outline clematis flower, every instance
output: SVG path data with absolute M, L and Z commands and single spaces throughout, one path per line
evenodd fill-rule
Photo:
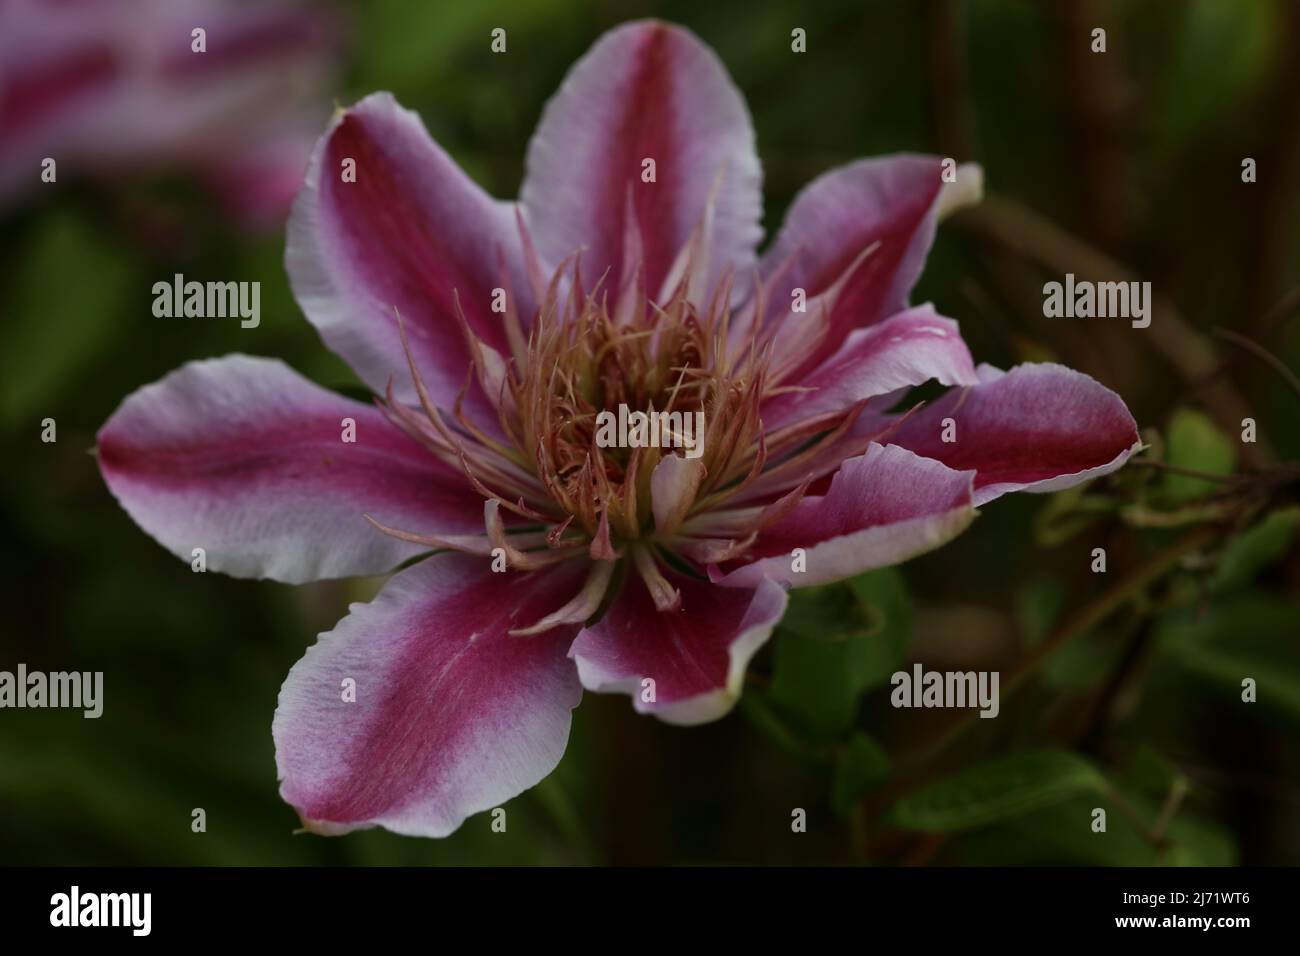
M 574 68 L 540 119 L 518 203 L 488 197 L 389 95 L 374 94 L 338 115 L 317 145 L 289 223 L 286 264 L 298 302 L 324 339 L 379 397 L 373 407 L 331 394 L 272 359 L 235 356 L 190 364 L 130 396 L 99 433 L 99 461 L 108 486 L 139 525 L 183 559 L 201 545 L 213 570 L 290 582 L 382 572 L 425 553 L 313 645 L 285 680 L 272 727 L 282 794 L 312 830 L 331 834 L 378 825 L 404 834 L 440 836 L 538 782 L 558 764 L 582 690 L 629 694 L 634 709 L 678 725 L 719 719 L 737 702 L 747 665 L 783 615 L 788 588 L 820 584 L 906 560 L 947 542 L 970 524 L 979 506 L 1006 492 L 1060 489 L 1119 468 L 1140 442 L 1123 400 L 1087 376 L 1054 364 L 976 368 L 953 320 L 907 302 L 943 212 L 979 196 L 979 168 L 965 167 L 945 185 L 939 158 L 905 155 L 856 162 L 821 176 L 798 196 L 773 244 L 760 256 L 760 169 L 747 107 L 716 56 L 687 30 L 641 21 L 608 32 Z M 701 457 L 662 447 L 606 448 L 594 439 L 596 414 L 620 407 L 705 414 Z M 933 404 L 897 411 L 909 388 L 933 379 L 952 388 Z M 340 440 L 343 419 L 355 422 L 355 443 Z
M 324 88 L 335 67 L 335 29 L 330 17 L 298 5 L 277 3 L 253 7 L 221 0 L 8 0 L 0 6 L 0 206 L 39 192 L 44 158 L 54 158 L 59 179 L 181 169 L 194 173 L 220 197 L 234 216 L 251 226 L 281 225 L 300 184 L 310 150 L 328 111 Z M 204 52 L 194 52 L 193 30 L 204 30 Z

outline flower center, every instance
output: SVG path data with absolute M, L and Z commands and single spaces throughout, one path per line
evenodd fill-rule
M 613 310 L 600 286 L 588 293 L 573 291 L 564 310 L 552 296 L 535 321 L 521 372 L 512 381 L 516 427 L 510 435 L 555 504 L 591 537 L 598 537 L 604 522 L 615 539 L 636 539 L 654 534 L 650 477 L 664 455 L 676 453 L 700 462 L 709 488 L 737 479 L 736 468 L 752 455 L 758 424 L 756 415 L 745 416 L 758 399 L 753 362 L 733 362 L 725 344 L 727 311 L 721 294 L 705 309 L 688 300 L 684 288 L 662 305 L 623 295 Z
M 684 278 L 655 301 L 646 296 L 637 272 L 613 295 L 598 284 L 585 292 L 578 268 L 559 267 L 547 288 L 537 290 L 542 303 L 526 337 L 517 313 L 506 311 L 509 358 L 483 346 L 460 315 L 478 383 L 498 413 L 499 432 L 465 414 L 462 394 L 450 416 L 433 405 L 408 348 L 408 362 L 423 414 L 394 400 L 391 384 L 384 406 L 393 422 L 463 473 L 485 499 L 485 536 L 436 536 L 378 526 L 382 531 L 433 547 L 504 556 L 508 565 L 526 571 L 585 554 L 593 559 L 592 594 L 602 593 L 615 561 L 626 556 L 663 610 L 676 606 L 677 592 L 659 570 L 675 560 L 701 568 L 743 556 L 763 529 L 793 509 L 825 464 L 859 438 L 847 433 L 860 408 L 764 433 L 760 410 L 765 399 L 800 386 L 782 384 L 817 339 L 816 331 L 780 343 L 762 328 L 764 289 L 757 288 L 749 306 L 733 314 L 730 274 L 705 298 L 688 260 Z

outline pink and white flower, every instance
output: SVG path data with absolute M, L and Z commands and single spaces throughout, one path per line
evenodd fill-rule
M 378 825 L 403 834 L 439 836 L 540 781 L 559 762 L 582 690 L 629 693 L 636 709 L 680 725 L 718 719 L 736 703 L 748 662 L 783 616 L 788 588 L 824 583 L 909 559 L 960 534 L 982 504 L 1010 490 L 1058 490 L 1119 468 L 1140 443 L 1124 401 L 1089 377 L 1057 365 L 976 368 L 953 320 L 907 302 L 943 211 L 978 196 L 978 168 L 945 185 L 940 159 L 910 154 L 857 162 L 824 174 L 801 193 L 772 245 L 760 257 L 760 168 L 746 105 L 715 55 L 688 31 L 653 21 L 613 29 L 577 64 L 546 109 L 530 147 L 520 201 L 497 201 L 478 188 L 393 97 L 376 93 L 338 115 L 318 144 L 289 223 L 286 263 L 298 301 L 326 341 L 380 398 L 373 407 L 331 394 L 272 359 L 237 356 L 189 364 L 129 397 L 99 433 L 99 461 L 108 486 L 139 525 L 179 557 L 205 546 L 211 569 L 290 582 L 383 572 L 429 550 L 311 647 L 285 680 L 273 725 L 282 794 L 310 828 L 329 834 Z M 618 406 L 705 412 L 705 449 L 697 461 L 658 448 L 604 449 L 592 438 L 595 413 Z M 891 414 L 907 389 L 933 379 L 953 388 L 934 404 Z M 340 441 L 341 419 L 356 421 L 356 443 Z M 957 442 L 943 442 L 944 419 L 955 422 Z M 339 692 L 347 678 L 357 682 L 355 703 Z M 642 180 L 645 158 L 656 160 L 654 182 Z M 807 312 L 794 310 L 795 288 L 806 291 Z
M 7 0 L 0 4 L 0 207 L 34 195 L 41 187 L 42 161 L 54 158 L 59 182 L 83 176 L 116 176 L 179 169 L 195 174 L 219 195 L 233 215 L 252 226 L 281 225 L 298 187 L 320 124 L 328 114 L 327 83 L 336 67 L 336 30 L 332 18 L 300 4 L 279 2 L 256 5 L 217 0 Z M 204 30 L 204 51 L 195 52 L 194 30 Z

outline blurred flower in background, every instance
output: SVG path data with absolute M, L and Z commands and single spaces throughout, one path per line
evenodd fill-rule
M 333 17 L 324 8 L 282 3 L 237 4 L 219 0 L 11 0 L 0 6 L 0 210 L 38 198 L 45 159 L 54 159 L 57 181 L 181 172 L 197 177 L 241 224 L 266 230 L 281 225 L 299 183 L 315 136 L 328 114 L 328 90 L 337 66 L 338 31 Z

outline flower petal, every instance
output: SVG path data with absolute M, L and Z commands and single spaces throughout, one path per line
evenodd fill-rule
M 520 195 L 543 256 L 555 262 L 584 246 L 583 272 L 597 278 L 610 267 L 606 288 L 617 291 L 625 269 L 624 222 L 631 214 L 639 225 L 647 291 L 654 296 L 705 210 L 717 182 L 711 230 L 710 271 L 713 276 L 727 266 L 750 269 L 761 234 L 761 174 L 748 109 L 717 56 L 689 30 L 655 21 L 627 23 L 605 34 L 573 68 L 546 108 L 527 152 L 527 175 Z M 655 160 L 655 182 L 643 182 L 643 160 Z
M 190 562 L 193 548 L 204 548 L 208 568 L 241 577 L 267 577 L 293 584 L 320 578 L 382 573 L 426 548 L 382 534 L 365 520 L 364 514 L 397 528 L 450 533 L 482 531 L 482 500 L 462 478 L 391 424 L 374 407 L 343 398 L 313 384 L 277 360 L 235 355 L 190 363 L 127 397 L 98 434 L 98 458 L 107 485 L 131 518 L 172 553 Z M 355 422 L 355 442 L 342 441 L 348 417 Z
M 204 179 L 233 218 L 252 231 L 278 231 L 283 227 L 289 211 L 303 181 L 304 171 L 316 137 L 316 127 L 309 134 L 300 129 L 286 129 L 282 134 L 268 137 L 234 156 L 216 158 L 206 169 Z
M 417 115 L 403 108 L 388 94 L 373 94 L 337 116 L 315 148 L 288 226 L 286 265 L 297 302 L 331 348 L 345 358 L 371 390 L 381 395 L 392 377 L 399 399 L 414 404 L 415 396 L 400 339 L 397 313 L 405 325 L 417 365 L 436 405 L 450 408 L 466 380 L 472 357 L 456 315 L 456 298 L 474 335 L 499 353 L 507 350 L 503 316 L 492 312 L 494 288 L 507 289 L 520 315 L 530 319 L 534 309 L 513 204 L 496 201 L 471 181 L 430 137 Z M 481 421 L 493 419 L 477 386 L 470 394 Z M 355 161 L 355 182 L 343 181 L 344 162 Z
M 1010 491 L 1051 492 L 1118 470 L 1142 444 L 1135 421 L 1120 397 L 1091 377 L 1058 364 L 1022 364 L 1005 373 L 984 364 L 979 370 L 982 383 L 968 389 L 955 389 L 910 416 L 889 440 L 960 470 L 975 470 L 975 501 L 977 506 Z M 952 418 L 955 441 L 943 442 L 944 419 Z
M 972 385 L 978 383 L 973 361 L 954 321 L 938 315 L 930 304 L 907 310 L 875 325 L 852 331 L 839 350 L 799 383 L 811 390 L 784 394 L 768 402 L 763 409 L 763 424 L 770 429 L 851 406 L 861 400 L 882 395 L 907 386 L 917 386 L 933 378 L 946 385 Z
M 666 454 L 654 468 L 651 478 L 652 511 L 654 516 L 656 530 L 661 535 L 671 535 L 681 523 L 692 505 L 706 472 L 705 466 L 699 458 L 691 459 L 675 454 Z
M 797 321 L 801 316 L 789 312 L 792 290 L 802 287 L 810 299 L 826 290 L 875 242 L 880 245 L 855 269 L 836 300 L 826 337 L 806 364 L 807 369 L 834 354 L 854 328 L 870 325 L 903 309 L 922 269 L 934 235 L 938 212 L 978 198 L 979 167 L 965 166 L 958 169 L 958 183 L 944 184 L 940 157 L 901 154 L 856 162 L 827 172 L 806 186 L 791 205 L 782 228 L 760 262 L 763 275 L 777 277 L 768 292 L 767 321 Z
M 530 624 L 561 605 L 580 586 L 585 567 L 578 561 L 531 573 L 492 573 L 485 559 L 439 553 L 394 576 L 371 603 L 354 607 L 332 632 L 324 633 L 290 672 L 280 692 L 273 728 L 282 797 L 297 809 L 307 828 L 330 835 L 378 825 L 405 835 L 440 837 L 453 832 L 468 816 L 496 806 L 539 782 L 556 766 L 566 747 L 571 711 L 580 701 L 581 687 L 566 651 L 578 627 L 571 625 L 528 636 L 510 635 L 511 628 Z M 355 681 L 352 702 L 343 693 L 348 680 Z
M 898 446 L 871 444 L 865 454 L 846 460 L 832 478 L 825 496 L 806 496 L 783 518 L 763 531 L 751 551 L 758 559 L 725 573 L 714 570 L 710 575 L 727 586 L 752 586 L 766 577 L 792 587 L 829 583 L 869 570 L 899 563 L 942 545 L 964 530 L 976 516 L 972 501 L 973 472 L 954 471 L 942 463 L 918 456 Z M 795 549 L 804 549 L 805 570 L 796 572 L 792 555 Z
M 7 201 L 25 190 L 32 191 L 37 180 L 30 174 L 45 156 L 57 156 L 66 171 L 65 149 L 80 141 L 81 127 L 111 103 L 111 92 L 120 82 L 127 69 L 113 43 L 109 23 L 96 16 L 98 7 L 74 11 L 46 3 L 12 2 L 0 5 L 0 198 Z
M 583 686 L 591 691 L 629 693 L 634 709 L 673 724 L 692 725 L 718 719 L 731 709 L 741 694 L 747 663 L 768 638 L 788 603 L 785 591 L 775 583 L 759 578 L 750 588 L 725 588 L 671 571 L 665 576 L 680 593 L 681 603 L 675 611 L 660 612 L 640 575 L 629 574 L 621 591 L 601 620 L 580 632 L 568 654 L 575 659 Z
M 283 138 L 284 130 L 310 123 L 317 130 L 328 109 L 324 91 L 332 84 L 339 30 L 332 14 L 293 3 L 235 4 L 205 0 L 184 3 L 96 0 L 92 3 L 61 3 L 44 0 L 8 0 L 0 5 L 0 201 L 40 189 L 29 169 L 43 157 L 57 157 L 60 181 L 86 173 L 135 174 L 143 170 L 186 168 L 200 171 L 257 161 L 268 142 Z M 193 55 L 189 33 L 197 24 L 206 30 L 207 53 Z M 310 140 L 287 161 L 300 182 Z M 250 212 L 250 203 L 273 197 L 257 182 L 251 199 L 239 197 L 239 211 Z M 286 202 L 275 208 L 255 207 L 259 215 L 284 217 L 290 196 L 274 193 Z

